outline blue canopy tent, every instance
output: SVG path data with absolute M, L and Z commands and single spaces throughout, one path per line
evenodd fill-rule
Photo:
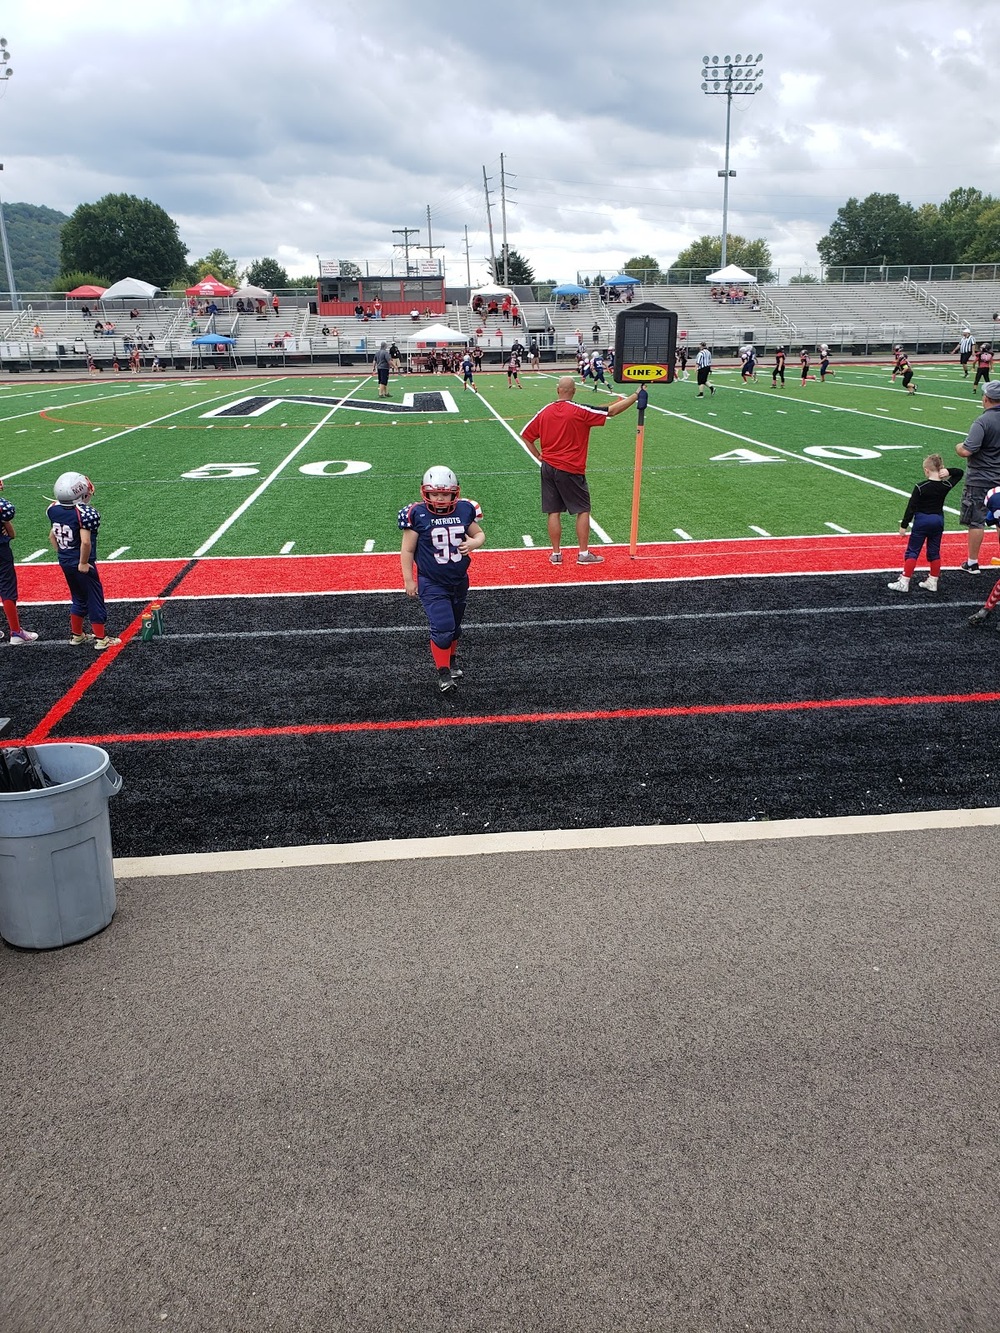
M 211 333 L 207 333 L 196 336 L 192 340 L 192 345 L 233 345 L 235 340 L 231 336 Z
M 605 285 L 609 287 L 614 287 L 639 285 L 639 280 L 630 275 L 624 274 L 620 274 L 608 279 Z
M 587 288 L 576 284 L 566 283 L 553 288 L 552 295 L 557 296 L 578 296 L 585 295 L 589 292 Z

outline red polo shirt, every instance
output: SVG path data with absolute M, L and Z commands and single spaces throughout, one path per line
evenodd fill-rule
M 549 404 L 533 417 L 521 432 L 521 438 L 530 443 L 538 442 L 543 461 L 554 468 L 579 475 L 585 474 L 590 430 L 604 425 L 607 419 L 607 408 L 598 406 L 584 406 L 573 401 L 561 399 Z

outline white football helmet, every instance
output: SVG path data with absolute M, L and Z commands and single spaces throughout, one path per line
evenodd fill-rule
M 423 501 L 429 511 L 435 514 L 450 514 L 455 510 L 460 494 L 459 482 L 452 470 L 443 466 L 433 466 L 426 471 L 422 479 L 421 493 Z M 446 502 L 436 501 L 432 502 L 428 496 L 432 493 L 446 492 L 450 498 Z
M 94 494 L 94 487 L 91 481 L 84 475 L 77 472 L 68 472 L 61 475 L 56 481 L 54 487 L 54 496 L 56 501 L 61 504 L 73 506 L 79 503 L 84 503 Z

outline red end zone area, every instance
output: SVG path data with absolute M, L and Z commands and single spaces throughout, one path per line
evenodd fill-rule
M 566 548 L 562 567 L 551 566 L 546 548 L 477 552 L 472 565 L 472 583 L 479 587 L 510 587 L 581 582 L 663 580 L 861 572 L 900 569 L 905 542 L 895 535 L 876 535 L 747 539 L 742 541 L 686 542 L 641 545 L 634 559 L 625 546 L 611 545 L 599 548 L 605 563 L 578 570 L 573 547 Z M 138 600 L 159 597 L 182 575 L 170 595 L 180 597 L 254 596 L 401 590 L 400 562 L 397 554 L 213 558 L 101 563 L 101 576 L 109 600 Z M 50 604 L 67 600 L 66 584 L 57 565 L 18 565 L 20 604 Z M 958 566 L 967 555 L 964 533 L 946 533 L 941 551 L 946 565 Z

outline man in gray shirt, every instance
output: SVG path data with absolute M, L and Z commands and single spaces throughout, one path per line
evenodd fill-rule
M 983 414 L 972 423 L 966 439 L 955 447 L 958 456 L 969 460 L 960 508 L 960 523 L 968 529 L 968 558 L 960 567 L 970 574 L 980 574 L 978 558 L 985 532 L 987 514 L 985 497 L 988 490 L 1000 484 L 1000 381 L 991 381 L 985 385 L 982 398 Z
M 374 355 L 373 364 L 373 371 L 376 375 L 378 383 L 378 398 L 389 397 L 388 383 L 391 364 L 391 359 L 387 348 L 387 344 L 384 340 Z

